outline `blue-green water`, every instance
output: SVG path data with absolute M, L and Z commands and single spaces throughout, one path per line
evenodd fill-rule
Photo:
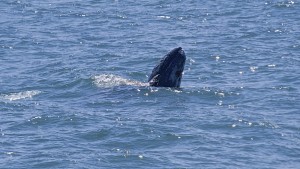
M 13 168 L 17 169 L 30 168 L 144 168 L 296 168 L 300 166 L 300 34 L 300 5 L 298 1 L 277 0 L 273 1 L 229 1 L 225 0 L 209 1 L 128 1 L 64 0 L 44 1 L 24 0 L 1 0 L 0 5 L 0 169 Z M 157 88 L 140 85 L 137 81 L 146 83 L 147 77 L 160 58 L 170 50 L 179 46 L 183 48 L 187 56 L 187 60 L 181 89 Z

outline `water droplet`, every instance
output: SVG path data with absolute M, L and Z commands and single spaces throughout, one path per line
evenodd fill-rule
M 6 152 L 7 155 L 11 155 L 15 153 L 13 152 Z
M 276 67 L 276 65 L 275 64 L 272 64 L 268 65 L 268 67 Z
M 250 69 L 251 72 L 254 72 L 259 68 L 255 66 L 251 66 Z
M 166 19 L 170 19 L 172 17 L 168 16 L 156 16 L 159 18 Z
M 219 96 L 224 97 L 226 95 L 223 93 L 218 93 Z
M 230 109 L 234 109 L 235 107 L 235 105 L 228 105 L 229 110 Z

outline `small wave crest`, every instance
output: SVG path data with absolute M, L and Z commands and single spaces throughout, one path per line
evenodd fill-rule
M 127 79 L 121 77 L 116 75 L 110 74 L 102 74 L 93 77 L 94 81 L 94 84 L 99 87 L 112 87 L 124 85 L 139 86 L 146 86 L 149 84 L 140 82 Z
M 22 99 L 31 98 L 36 95 L 40 94 L 41 92 L 42 91 L 34 90 L 32 91 L 27 91 L 15 93 L 5 94 L 1 95 L 1 98 L 7 100 L 13 101 Z

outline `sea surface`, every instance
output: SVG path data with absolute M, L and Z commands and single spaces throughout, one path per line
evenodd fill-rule
M 63 168 L 68 169 L 131 168 L 299 168 L 300 164 L 300 2 L 296 0 L 214 0 L 210 1 L 192 0 L 143 0 L 139 1 L 127 0 L 42 0 L 0 0 L 0 169 L 20 169 Z M 158 88 L 145 85 L 153 68 L 166 53 L 179 45 L 185 51 L 187 58 L 181 88 Z

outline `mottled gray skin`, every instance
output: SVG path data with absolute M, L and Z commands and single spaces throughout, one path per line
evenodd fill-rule
M 179 47 L 172 50 L 166 55 L 162 58 L 160 62 L 153 70 L 148 80 L 150 86 L 161 87 L 172 87 L 179 88 L 181 83 L 182 75 L 184 69 L 186 58 L 185 54 L 181 47 Z

